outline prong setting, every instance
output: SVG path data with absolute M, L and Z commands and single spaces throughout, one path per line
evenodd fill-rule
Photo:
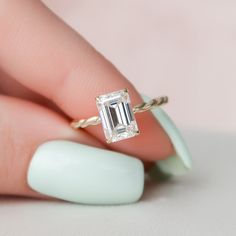
M 103 129 L 108 143 L 120 141 L 124 139 L 130 138 L 135 136 L 139 134 L 139 130 L 131 107 L 129 95 L 127 88 L 122 90 L 116 91 L 111 93 L 99 96 L 96 99 L 97 106 L 99 111 L 99 115 L 102 122 Z

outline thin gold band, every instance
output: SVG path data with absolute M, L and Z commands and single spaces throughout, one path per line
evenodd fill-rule
M 135 113 L 139 113 L 147 111 L 152 109 L 156 107 L 167 103 L 168 102 L 168 98 L 167 96 L 163 96 L 163 97 L 154 98 L 148 102 L 144 102 L 133 107 L 133 112 Z M 85 119 L 75 120 L 71 122 L 71 126 L 75 129 L 84 128 L 88 126 L 92 126 L 97 125 L 101 123 L 101 120 L 99 116 L 94 116 L 87 119 Z

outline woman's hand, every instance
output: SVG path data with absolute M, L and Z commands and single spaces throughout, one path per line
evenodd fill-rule
M 69 122 L 73 119 L 87 118 L 97 114 L 94 98 L 99 95 L 128 87 L 133 104 L 137 104 L 143 101 L 134 87 L 119 71 L 76 32 L 63 22 L 39 1 L 33 0 L 0 0 L 0 6 L 0 112 L 0 194 L 33 196 L 40 197 L 42 196 L 29 188 L 27 181 L 27 170 L 32 157 L 38 146 L 46 141 L 59 139 L 70 140 L 104 149 L 109 149 L 139 158 L 143 161 L 154 161 L 166 158 L 174 153 L 172 145 L 165 132 L 151 113 L 146 112 L 136 117 L 142 134 L 134 138 L 107 145 L 104 141 L 103 130 L 98 126 L 76 131 L 70 127 Z

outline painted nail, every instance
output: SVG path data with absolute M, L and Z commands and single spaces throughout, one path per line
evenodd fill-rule
M 68 141 L 57 141 L 48 142 L 40 145 L 34 154 L 28 170 L 28 183 L 31 188 L 40 193 L 60 199 L 73 202 L 85 204 L 126 204 L 136 202 L 141 196 L 143 192 L 144 182 L 144 170 L 142 162 L 135 158 L 119 153 L 72 142 Z
M 182 175 L 186 173 L 192 168 L 192 164 L 191 157 L 189 150 L 180 132 L 174 123 L 166 113 L 159 107 L 157 108 L 152 110 L 152 112 L 162 127 L 165 131 L 172 143 L 175 150 L 175 154 L 171 156 L 166 159 L 157 161 L 154 170 L 159 171 L 167 175 L 174 176 Z M 145 100 L 143 101 L 147 101 L 150 99 L 146 96 L 144 95 L 141 97 Z

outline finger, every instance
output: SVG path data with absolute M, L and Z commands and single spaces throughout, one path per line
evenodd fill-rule
M 97 111 L 94 101 L 95 96 L 109 92 L 125 88 L 129 89 L 133 104 L 139 103 L 142 101 L 139 95 L 133 86 L 105 59 L 97 52 L 79 35 L 66 25 L 52 13 L 41 3 L 37 1 L 24 0 L 24 3 L 16 1 L 10 1 L 5 3 L 2 15 L 3 20 L 0 24 L 0 31 L 3 36 L 0 40 L 0 63 L 3 69 L 27 87 L 45 96 L 53 101 L 72 118 L 85 118 L 96 115 Z M 155 160 L 167 157 L 173 153 L 173 148 L 166 134 L 155 119 L 150 113 L 145 113 L 137 117 L 138 123 L 143 134 L 132 139 L 110 145 L 109 147 L 122 152 L 137 156 L 144 160 Z M 100 126 L 86 129 L 92 134 L 100 140 L 105 140 Z
M 103 147 L 98 141 L 82 131 L 76 132 L 68 128 L 65 120 L 52 111 L 29 102 L 8 97 L 0 96 L 0 115 L 1 119 L 0 126 L 1 135 L 0 146 L 0 194 L 32 196 L 35 197 L 55 197 L 63 200 L 72 201 L 78 203 L 103 204 L 113 204 L 130 203 L 138 200 L 141 196 L 143 191 L 144 177 L 143 165 L 140 160 L 132 157 L 115 152 L 107 151 Z M 69 140 L 79 141 L 80 143 L 67 141 Z M 88 146 L 92 145 L 96 147 Z
M 76 141 L 81 143 L 100 147 L 104 147 L 103 145 L 83 131 L 76 132 L 69 128 L 65 119 L 50 110 L 32 103 L 21 100 L 0 95 L 0 131 L 1 135 L 0 142 L 0 194 L 34 196 L 40 196 L 29 188 L 26 179 L 29 163 L 36 148 L 41 144 L 49 140 L 56 139 L 64 139 Z

